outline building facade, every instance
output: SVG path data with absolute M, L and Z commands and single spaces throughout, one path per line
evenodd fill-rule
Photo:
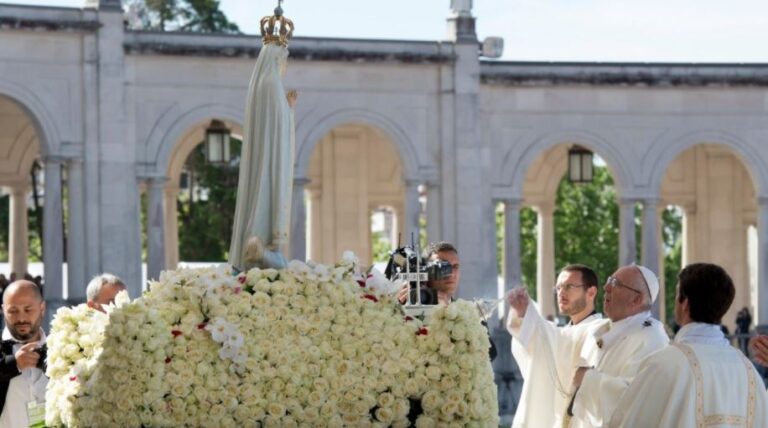
M 380 206 L 391 207 L 404 238 L 420 230 L 421 203 L 425 200 L 427 239 L 454 241 L 461 251 L 463 278 L 460 294 L 465 297 L 497 297 L 495 210 L 503 202 L 505 217 L 504 279 L 507 287 L 520 284 L 520 208 L 531 205 L 538 212 L 538 290 L 546 294 L 555 282 L 553 216 L 555 191 L 567 168 L 567 149 L 575 144 L 591 149 L 605 161 L 616 183 L 620 211 L 618 261 L 626 264 L 638 259 L 657 272 L 661 270 L 660 210 L 669 205 L 680 206 L 684 214 L 683 262 L 710 261 L 724 265 L 739 286 L 730 321 L 741 306 L 752 307 L 758 323 L 768 323 L 768 65 L 542 63 L 493 61 L 481 56 L 469 2 L 451 2 L 448 40 L 431 42 L 299 38 L 293 39 L 286 84 L 300 93 L 296 114 L 296 150 L 291 257 L 332 262 L 348 247 L 370 261 L 370 212 Z M 176 203 L 183 164 L 213 119 L 222 121 L 235 133 L 241 133 L 248 82 L 261 43 L 259 37 L 145 32 L 125 30 L 119 2 L 103 0 L 81 9 L 0 5 L 0 184 L 11 196 L 10 248 L 12 271 L 25 272 L 28 249 L 26 207 L 30 169 L 37 158 L 44 167 L 44 253 L 46 294 L 51 306 L 84 298 L 87 279 L 103 270 L 122 276 L 136 296 L 142 288 L 141 192 L 147 192 L 147 267 L 149 278 L 179 263 Z M 641 254 L 637 254 L 635 208 L 642 205 Z M 553 303 L 543 301 L 542 311 L 553 313 Z M 68 290 L 63 290 L 65 252 Z

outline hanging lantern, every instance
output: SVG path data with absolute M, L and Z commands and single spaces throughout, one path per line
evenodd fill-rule
M 212 120 L 210 126 L 206 129 L 205 148 L 205 158 L 208 163 L 215 164 L 228 164 L 231 158 L 230 143 L 230 136 L 231 132 L 222 121 L 216 120 Z
M 570 182 L 576 184 L 591 183 L 593 179 L 593 152 L 585 148 L 578 145 L 573 145 L 568 151 L 568 177 Z

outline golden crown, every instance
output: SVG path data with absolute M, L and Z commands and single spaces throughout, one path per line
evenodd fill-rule
M 279 44 L 280 46 L 287 47 L 289 41 L 293 35 L 294 27 L 293 21 L 283 16 L 283 11 L 279 3 L 272 16 L 268 16 L 261 19 L 261 32 L 264 45 L 271 44 Z

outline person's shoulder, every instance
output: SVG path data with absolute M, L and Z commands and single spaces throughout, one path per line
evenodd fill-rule
M 643 362 L 642 366 L 657 373 L 668 374 L 673 378 L 689 365 L 683 351 L 676 346 L 668 344 L 648 355 Z

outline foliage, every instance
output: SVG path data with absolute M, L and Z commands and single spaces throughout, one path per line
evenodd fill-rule
M 383 232 L 378 231 L 372 233 L 371 237 L 372 251 L 372 255 L 371 259 L 372 263 L 383 262 L 387 262 L 389 258 L 389 255 L 392 249 L 392 245 L 389 240 L 390 239 L 385 238 Z
M 233 162 L 225 166 L 213 165 L 205 161 L 203 144 L 195 148 L 187 160 L 186 166 L 189 172 L 189 191 L 182 194 L 178 201 L 179 229 L 179 245 L 180 259 L 186 261 L 223 261 L 227 259 L 234 218 L 239 170 L 236 165 L 240 157 L 241 141 L 233 138 L 231 147 Z
M 570 263 L 584 264 L 593 268 L 602 282 L 618 268 L 618 208 L 613 180 L 607 168 L 596 166 L 594 170 L 594 178 L 591 183 L 575 185 L 564 178 L 561 182 L 557 192 L 554 220 L 555 232 L 555 254 L 556 270 Z M 598 311 L 602 311 L 602 286 L 595 301 Z
M 229 33 L 236 34 L 240 32 L 238 26 L 229 20 L 220 9 L 220 2 L 216 0 L 124 0 L 124 6 L 126 10 L 126 19 L 129 28 L 137 30 L 182 31 L 209 33 Z
M 674 318 L 675 295 L 677 280 L 677 275 L 682 267 L 682 213 L 680 209 L 676 207 L 668 207 L 663 211 L 662 218 L 662 233 L 664 253 L 664 269 L 665 291 L 666 317 L 667 324 L 671 325 Z

